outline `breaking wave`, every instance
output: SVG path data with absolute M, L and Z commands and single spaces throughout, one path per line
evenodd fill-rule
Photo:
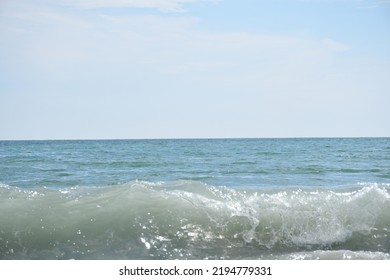
M 0 259 L 390 259 L 390 186 L 364 183 L 342 188 L 232 188 L 211 186 L 197 181 L 176 181 L 155 183 L 138 181 L 134 181 L 124 184 L 104 187 L 40 188 L 24 189 L 7 185 L 0 185 Z

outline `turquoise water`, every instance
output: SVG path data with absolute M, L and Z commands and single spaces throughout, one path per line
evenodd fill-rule
M 390 259 L 390 138 L 325 138 L 321 139 L 223 139 L 60 141 L 0 141 L 0 259 L 260 259 Z

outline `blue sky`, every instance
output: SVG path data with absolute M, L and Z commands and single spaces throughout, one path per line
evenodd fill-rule
M 272 137 L 390 136 L 390 1 L 362 0 L 270 0 L 71 0 L 2 0 L 0 4 L 0 139 L 80 139 L 135 138 Z

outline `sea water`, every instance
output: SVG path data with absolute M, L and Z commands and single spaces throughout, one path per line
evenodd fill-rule
M 0 259 L 390 259 L 390 138 L 303 138 L 299 139 L 217 139 L 54 141 L 0 141 Z

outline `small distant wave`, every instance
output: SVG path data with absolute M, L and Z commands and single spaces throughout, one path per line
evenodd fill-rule
M 354 186 L 321 188 L 238 188 L 216 187 L 195 181 L 146 182 L 134 181 L 124 184 L 104 187 L 36 188 L 24 189 L 0 183 L 0 259 L 228 259 L 257 258 L 320 259 L 389 259 L 390 247 L 390 186 L 370 183 L 360 183 Z

